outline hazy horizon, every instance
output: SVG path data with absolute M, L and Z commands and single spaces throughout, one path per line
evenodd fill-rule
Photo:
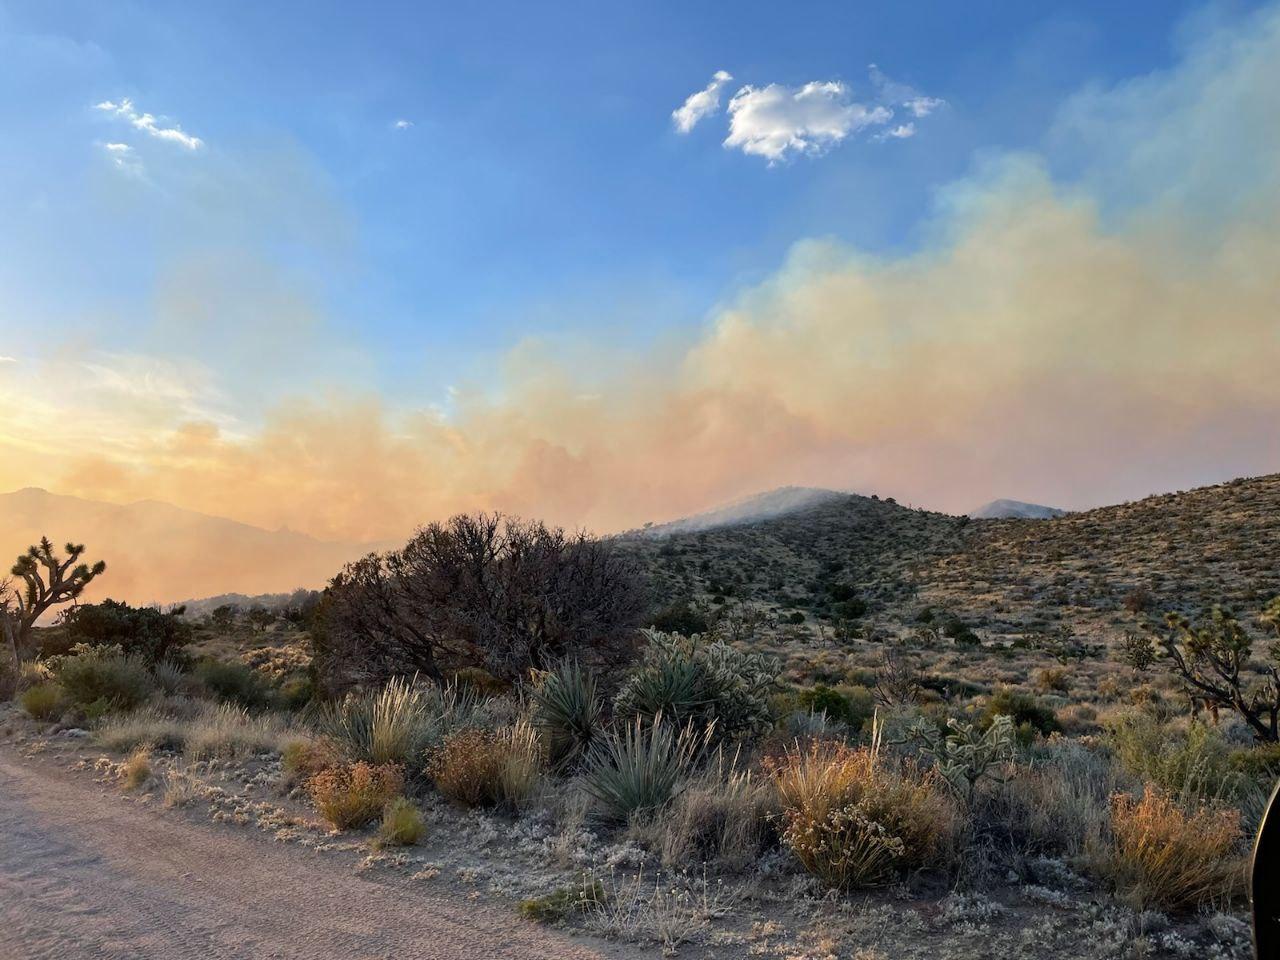
M 453 512 L 489 508 L 607 532 L 686 516 L 787 484 L 858 490 L 957 514 L 1002 496 L 1075 510 L 1280 469 L 1280 323 L 1280 124 L 1269 92 L 1280 87 L 1280 3 L 1080 5 L 1071 14 L 932 12 L 936 27 L 920 38 L 906 10 L 863 23 L 850 9 L 825 7 L 779 22 L 766 6 L 741 8 L 732 38 L 701 13 L 673 33 L 670 11 L 635 11 L 626 24 L 583 16 L 570 34 L 513 6 L 494 16 L 365 20 L 337 6 L 312 8 L 309 56 L 245 57 L 288 34 L 301 12 L 284 5 L 227 21 L 178 10 L 160 27 L 138 10 L 0 8 L 0 74 L 35 92 L 0 108 L 7 129 L 0 189 L 0 399 L 19 414 L 0 424 L 0 489 L 32 486 L 116 504 L 151 499 L 272 530 L 284 528 L 326 540 L 381 541 Z M 323 77 L 312 68 L 321 52 L 336 66 Z M 235 51 L 243 76 L 217 69 Z

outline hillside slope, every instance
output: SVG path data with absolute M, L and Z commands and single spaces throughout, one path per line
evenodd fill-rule
M 1280 593 L 1280 475 L 1269 475 L 1043 520 L 1010 519 L 978 521 L 905 508 L 892 502 L 844 494 L 779 517 L 701 532 L 672 534 L 660 540 L 630 539 L 664 597 L 685 597 L 714 606 L 738 601 L 791 620 L 798 612 L 811 627 L 852 618 L 882 634 L 903 634 L 919 628 L 921 611 L 934 624 L 957 617 L 988 640 L 1068 627 L 1077 633 L 1113 638 L 1141 616 L 1173 609 L 1194 613 L 1213 603 L 1225 603 L 1244 617 L 1254 615 L 1267 599 Z
M 45 534 L 60 548 L 69 540 L 86 544 L 88 558 L 107 560 L 108 571 L 91 589 L 91 597 L 109 596 L 137 603 L 169 603 L 192 597 L 233 592 L 256 594 L 322 586 L 343 564 L 367 551 L 371 545 L 322 541 L 291 531 L 271 531 L 149 500 L 122 505 L 53 494 L 35 487 L 0 495 L 0 557 L 6 569 L 16 555 Z

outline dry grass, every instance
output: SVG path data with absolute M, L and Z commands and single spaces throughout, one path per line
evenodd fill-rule
M 151 750 L 145 746 L 134 751 L 123 763 L 120 770 L 120 777 L 122 788 L 128 791 L 137 790 L 152 778 Z
M 465 807 L 490 806 L 505 803 L 519 808 L 533 795 L 539 783 L 542 760 L 537 731 L 523 723 L 497 732 L 477 729 L 465 729 L 449 735 L 431 756 L 427 769 L 438 790 L 450 801 Z
M 359 761 L 353 764 L 329 768 L 312 777 L 307 784 L 308 790 L 321 816 L 338 830 L 354 829 L 365 825 L 377 819 L 389 802 L 402 792 L 404 783 L 402 769 L 396 765 L 372 765 Z
M 1200 806 L 1189 809 L 1177 803 L 1156 788 L 1148 785 L 1140 801 L 1121 793 L 1112 800 L 1112 826 L 1114 837 L 1113 874 L 1119 892 L 1138 908 L 1153 906 L 1169 909 L 1193 909 L 1205 904 L 1226 902 L 1241 891 L 1244 880 L 1243 862 L 1238 850 L 1241 839 L 1241 817 L 1235 809 Z
M 905 870 L 946 864 L 946 851 L 955 833 L 955 811 L 943 785 L 935 774 L 921 771 L 912 764 L 890 761 L 873 748 L 852 748 L 842 743 L 817 742 L 804 749 L 797 749 L 771 764 L 773 779 L 783 811 L 783 842 L 809 871 L 834 887 L 844 888 L 882 883 Z
M 728 871 L 745 870 L 755 863 L 775 838 L 773 823 L 778 807 L 777 795 L 768 779 L 727 761 L 713 764 L 688 782 L 661 819 L 659 841 L 663 863 L 669 867 L 681 868 L 695 863 L 706 862 Z
M 96 743 L 113 752 L 127 752 L 147 744 L 157 749 L 181 750 L 194 759 L 215 757 L 225 759 L 242 759 L 258 754 L 277 752 L 290 733 L 284 718 L 271 714 L 251 715 L 243 708 L 227 704 L 217 705 L 196 703 L 190 705 L 191 716 L 180 716 L 152 707 L 108 718 L 93 731 Z
M 385 805 L 378 834 L 378 843 L 382 846 L 408 846 L 418 844 L 426 834 L 426 825 L 422 814 L 416 805 L 406 797 L 395 797 Z
M 68 699 L 62 687 L 55 682 L 42 682 L 24 689 L 18 696 L 18 702 L 25 712 L 34 719 L 41 721 L 52 721 L 60 718 L 68 703 Z

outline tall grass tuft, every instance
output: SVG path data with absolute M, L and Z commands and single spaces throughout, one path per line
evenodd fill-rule
M 541 746 L 535 731 L 526 722 L 497 732 L 468 727 L 451 733 L 431 755 L 427 769 L 437 788 L 446 798 L 459 805 L 470 807 L 504 804 L 519 809 L 534 795 L 539 783 L 541 767 Z
M 678 786 L 691 772 L 706 744 L 707 734 L 690 726 L 679 729 L 663 722 L 660 713 L 650 725 L 638 717 L 622 729 L 603 738 L 595 744 L 589 754 L 583 779 L 584 789 L 597 803 L 606 816 L 617 821 L 625 821 L 633 817 L 651 815 L 665 806 L 672 798 Z
M 1241 839 L 1241 819 L 1238 810 L 1201 805 L 1187 808 L 1149 784 L 1140 800 L 1121 793 L 1112 800 L 1112 827 L 1114 838 L 1113 874 L 1119 892 L 1138 908 L 1193 909 L 1210 903 L 1227 901 L 1242 891 L 1244 880 L 1244 865 L 1238 849 Z

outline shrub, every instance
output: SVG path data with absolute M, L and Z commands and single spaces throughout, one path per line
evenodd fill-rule
M 118 646 L 127 655 L 136 656 L 149 666 L 167 659 L 177 661 L 185 655 L 183 649 L 192 639 L 192 627 L 184 618 L 181 606 L 165 613 L 154 607 L 132 607 L 127 603 L 106 599 L 100 603 L 78 605 L 66 611 L 60 619 L 68 645 L 81 644 L 96 647 Z
M 437 788 L 448 800 L 466 807 L 489 806 L 505 803 L 518 807 L 525 803 L 536 789 L 539 780 L 540 756 L 536 734 L 526 723 L 503 731 L 495 732 L 476 729 L 463 729 L 448 736 L 430 758 L 427 769 Z
M 650 815 L 667 805 L 678 785 L 690 772 L 705 743 L 705 735 L 688 726 L 678 730 L 658 716 L 652 724 L 646 724 L 638 717 L 621 730 L 596 741 L 589 754 L 583 783 L 585 789 L 610 819 L 625 821 L 635 816 Z
M 188 678 L 181 665 L 172 660 L 162 660 L 153 664 L 151 668 L 152 675 L 160 690 L 167 695 L 174 695 L 183 692 L 187 685 Z
M 475 693 L 478 697 L 485 698 L 500 696 L 510 691 L 512 685 L 510 681 L 494 676 L 482 668 L 473 666 L 463 668 L 455 672 L 451 679 L 452 685 L 465 688 Z
M 1036 675 L 1036 689 L 1043 694 L 1056 693 L 1068 693 L 1070 689 L 1070 680 L 1067 670 L 1060 666 L 1042 668 Z
M 551 670 L 538 675 L 532 693 L 534 725 L 543 733 L 552 765 L 559 767 L 572 763 L 583 755 L 600 734 L 603 721 L 603 705 L 597 694 L 593 676 L 575 661 L 564 661 Z
M 395 763 L 410 768 L 417 763 L 429 737 L 432 705 L 426 688 L 412 681 L 397 677 L 378 690 L 352 692 L 337 704 L 327 708 L 319 715 L 317 727 L 335 742 L 350 759 L 375 764 Z
M 1119 892 L 1137 908 L 1193 909 L 1212 902 L 1222 902 L 1241 892 L 1244 880 L 1243 862 L 1237 850 L 1241 837 L 1240 813 L 1234 809 L 1203 806 L 1185 809 L 1155 787 L 1148 784 L 1140 801 L 1126 794 L 1119 794 L 1112 800 L 1112 826 L 1114 838 L 1113 875 Z
M 604 902 L 607 895 L 604 885 L 601 881 L 584 877 L 583 883 L 573 887 L 561 889 L 543 896 L 519 901 L 517 911 L 522 918 L 544 923 L 558 923 L 575 913 L 580 913 L 598 906 Z
M 341 760 L 330 741 L 319 741 L 303 738 L 286 741 L 281 750 L 282 771 L 286 782 L 292 784 L 306 781 L 322 771 L 338 764 Z
M 666 866 L 681 869 L 700 863 L 713 863 L 720 868 L 735 871 L 745 869 L 756 863 L 775 837 L 771 822 L 778 811 L 775 794 L 769 781 L 722 760 L 691 779 L 675 798 L 661 822 L 661 855 Z
M 399 766 L 388 764 L 376 766 L 363 762 L 328 768 L 308 780 L 308 790 L 321 816 L 338 830 L 358 828 L 378 818 L 390 800 L 401 793 L 403 786 L 403 775 Z
M 251 716 L 242 708 L 228 704 L 214 705 L 205 703 L 196 705 L 196 713 L 184 719 L 149 708 L 109 718 L 94 731 L 94 741 L 106 749 L 124 753 L 144 745 L 166 750 L 184 750 L 193 758 L 215 757 L 235 759 L 276 751 L 288 734 L 278 719 L 270 715 Z
M 407 798 L 402 796 L 391 799 L 384 808 L 378 838 L 380 844 L 386 846 L 408 846 L 417 844 L 426 835 L 426 825 L 421 811 Z
M 781 667 L 775 658 L 743 652 L 721 641 L 707 642 L 697 635 L 689 638 L 646 630 L 647 643 L 639 666 L 622 686 L 615 703 L 616 712 L 623 718 L 639 718 L 651 723 L 659 714 L 680 728 L 692 723 L 700 729 L 714 728 L 714 737 L 727 739 L 762 733 L 772 724 L 768 697 L 776 686 Z
M 140 787 L 151 778 L 152 772 L 150 750 L 145 746 L 135 751 L 122 765 L 120 773 L 122 787 L 126 790 L 134 790 Z
M 81 644 L 72 648 L 71 654 L 53 659 L 52 667 L 59 682 L 73 702 L 95 713 L 134 709 L 152 694 L 152 679 L 144 664 L 139 658 L 127 656 L 117 647 L 91 647 Z
M 1061 729 L 1053 711 L 1028 694 L 1006 687 L 998 690 L 990 697 L 981 715 L 981 728 L 988 729 L 997 716 L 1008 716 L 1021 733 L 1027 734 L 1036 733 L 1046 736 Z
M 245 663 L 211 660 L 205 660 L 198 664 L 195 671 L 196 680 L 208 693 L 220 700 L 237 704 L 250 709 L 261 709 L 272 701 L 272 692 L 265 676 Z
M 783 842 L 809 871 L 837 889 L 882 883 L 907 870 L 938 862 L 954 831 L 954 812 L 938 775 L 921 771 L 912 764 L 889 762 L 874 748 L 852 748 L 842 743 L 818 742 L 769 764 L 783 812 Z
M 979 732 L 973 725 L 953 719 L 948 720 L 946 733 L 939 732 L 933 724 L 921 717 L 907 730 L 934 763 L 936 768 L 953 791 L 968 807 L 972 807 L 978 783 L 985 778 L 998 778 L 1002 768 L 1012 762 L 1016 756 L 1015 733 L 1009 716 L 998 715 L 985 732 Z
M 26 688 L 18 697 L 19 703 L 25 712 L 34 719 L 42 721 L 50 721 L 58 719 L 62 714 L 67 704 L 66 692 L 58 683 L 47 682 Z
M 876 707 L 873 693 L 864 686 L 848 686 L 830 687 L 820 684 L 799 694 L 799 704 L 808 711 L 823 714 L 831 721 L 843 724 L 856 734 L 874 715 Z
M 1140 782 L 1150 782 L 1180 802 L 1234 798 L 1244 785 L 1242 776 L 1232 768 L 1229 748 L 1219 733 L 1204 724 L 1193 722 L 1184 734 L 1142 712 L 1132 711 L 1118 718 L 1109 726 L 1108 741 L 1122 769 Z

